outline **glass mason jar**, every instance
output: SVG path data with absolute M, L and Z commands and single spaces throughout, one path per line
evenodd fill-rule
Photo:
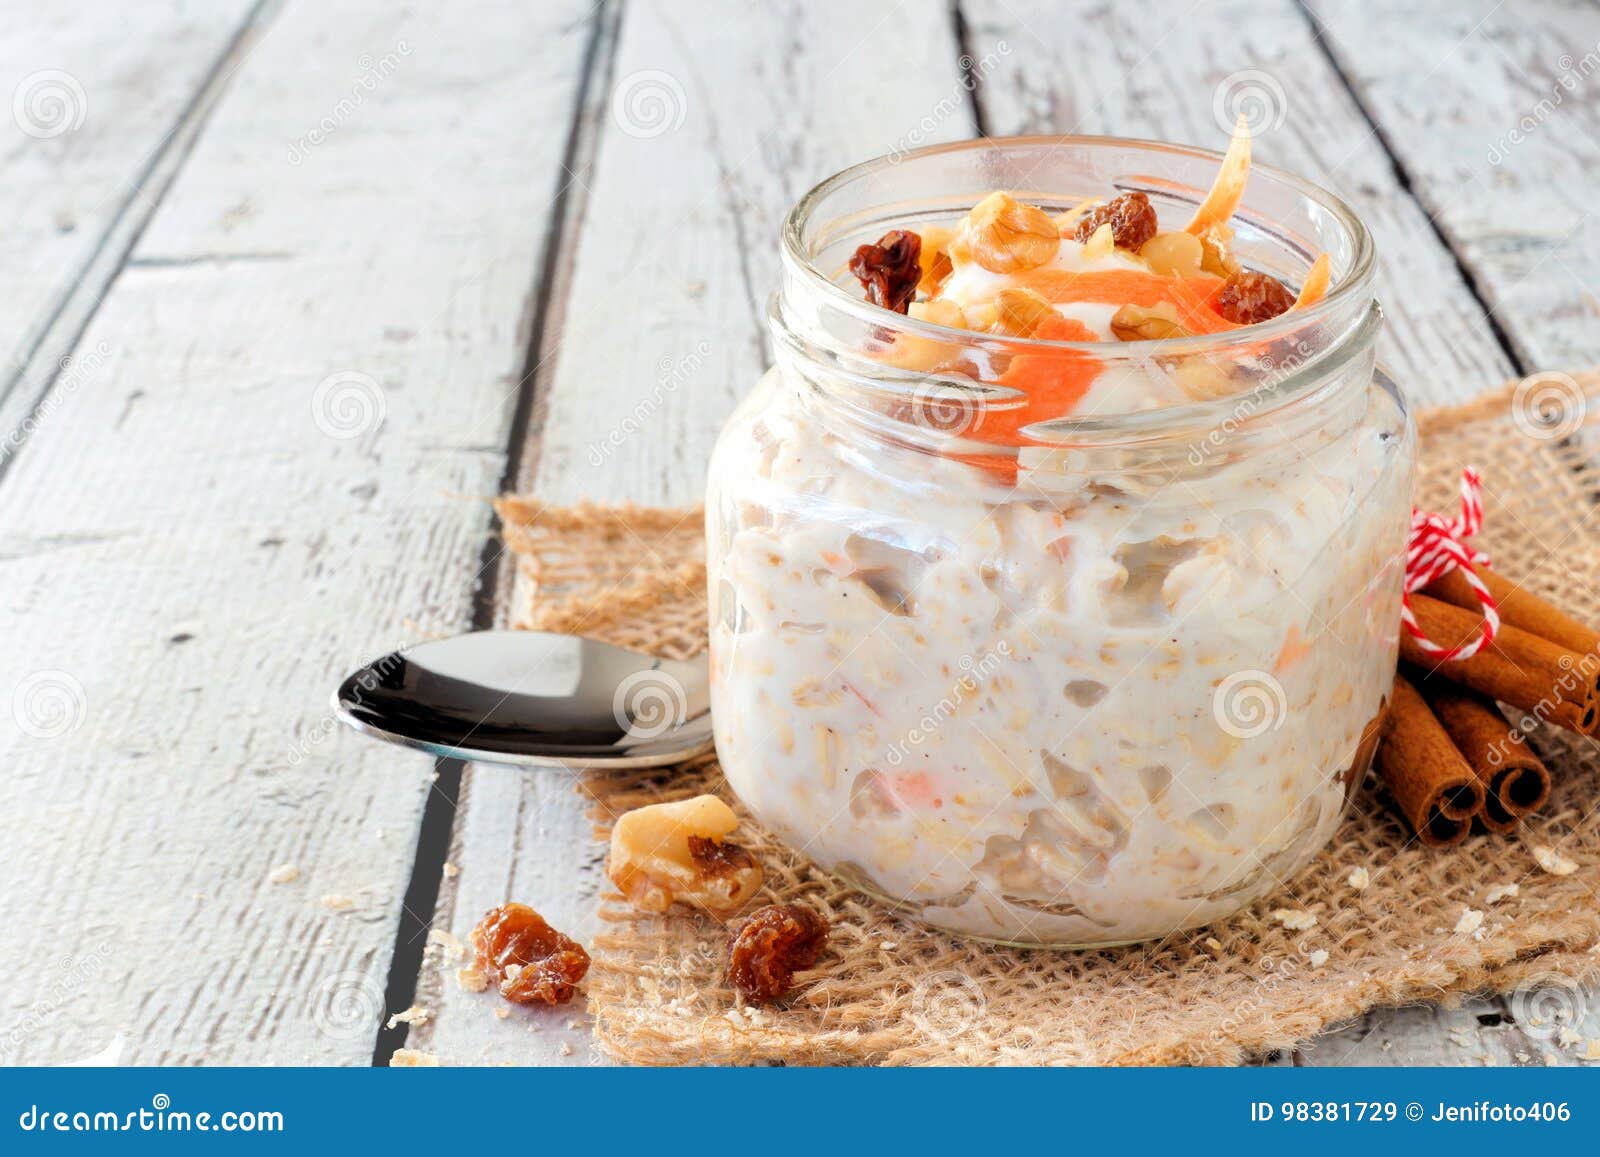
M 976 141 L 872 161 L 831 177 L 803 198 L 784 224 L 782 280 L 769 311 L 777 362 L 730 418 L 710 461 L 707 508 L 713 708 L 717 748 L 729 783 L 754 815 L 823 867 L 934 925 L 997 941 L 1082 947 L 1134 942 L 1221 919 L 1279 887 L 1329 841 L 1369 763 L 1394 667 L 1415 438 L 1400 391 L 1374 365 L 1381 314 L 1372 295 L 1373 249 L 1367 230 L 1340 199 L 1286 174 L 1256 167 L 1233 227 L 1244 264 L 1298 282 L 1318 252 L 1331 254 L 1335 288 L 1317 305 L 1218 336 L 1094 344 L 1021 340 L 944 328 L 868 305 L 845 269 L 850 253 L 890 229 L 951 223 L 994 188 L 1056 212 L 1089 197 L 1143 189 L 1169 229 L 1181 226 L 1210 184 L 1221 158 L 1211 151 L 1100 137 Z M 1051 413 L 998 379 L 1022 356 L 1096 368 L 1101 381 L 1176 383 L 1190 402 L 1132 412 Z

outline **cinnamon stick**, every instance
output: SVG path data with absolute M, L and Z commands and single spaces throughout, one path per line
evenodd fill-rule
M 1407 631 L 1400 632 L 1400 658 L 1425 670 L 1430 678 L 1443 677 L 1498 700 L 1524 713 L 1586 735 L 1592 735 L 1600 721 L 1600 655 L 1575 652 L 1549 640 L 1502 622 L 1493 642 L 1468 659 L 1442 661 L 1425 653 Z M 1437 645 L 1455 647 L 1476 638 L 1482 625 L 1480 614 L 1420 593 L 1411 596 L 1411 607 L 1422 632 Z
M 1461 843 L 1470 833 L 1472 817 L 1482 808 L 1483 789 L 1476 775 L 1414 685 L 1403 675 L 1397 675 L 1382 743 L 1376 756 L 1376 767 L 1400 811 L 1425 846 L 1440 847 Z
M 1425 700 L 1484 789 L 1484 804 L 1479 820 L 1491 832 L 1503 834 L 1515 829 L 1521 818 L 1544 804 L 1550 792 L 1550 772 L 1517 731 L 1512 729 L 1493 701 L 1478 693 L 1440 679 L 1428 679 L 1416 684 Z
M 1490 569 L 1477 567 L 1472 570 L 1484 583 L 1497 602 L 1502 622 L 1554 642 L 1570 651 L 1578 653 L 1600 654 L 1600 634 L 1557 608 L 1546 600 Z M 1448 573 L 1424 588 L 1424 594 L 1475 612 L 1479 607 L 1477 595 L 1457 569 Z

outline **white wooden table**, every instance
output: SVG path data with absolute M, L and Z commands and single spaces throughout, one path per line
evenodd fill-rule
M 14 98 L 0 129 L 0 473 L 1 711 L 0 1062 L 369 1064 L 405 1042 L 456 1063 L 592 1061 L 581 1012 L 494 1017 L 495 999 L 461 993 L 424 942 L 429 926 L 463 936 L 481 911 L 508 898 L 528 899 L 577 936 L 592 933 L 601 854 L 564 779 L 435 763 L 340 732 L 326 713 L 329 689 L 352 663 L 421 636 L 494 623 L 510 586 L 486 499 L 513 486 L 557 500 L 695 501 L 714 432 L 765 362 L 762 318 L 782 211 L 810 184 L 845 164 L 897 148 L 988 133 L 1105 132 L 1218 145 L 1239 101 L 1258 101 L 1258 156 L 1339 188 L 1365 213 L 1383 254 L 1384 357 L 1419 405 L 1458 399 L 1515 374 L 1600 362 L 1600 247 L 1590 208 L 1600 171 L 1600 9 L 1575 3 L 1234 0 L 1139 4 L 874 0 L 340 4 L 290 0 L 55 4 L 0 0 L 0 94 Z M 1273 1061 L 1296 1064 L 1536 1063 L 1574 1059 L 1490 999 L 1455 1010 L 1385 1010 Z M 691 354 L 695 368 L 616 454 L 593 466 L 589 451 Z M 426 1025 L 378 1027 L 414 1000 L 432 1013 Z M 1600 999 L 1590 999 L 1583 1036 L 1600 1036 Z

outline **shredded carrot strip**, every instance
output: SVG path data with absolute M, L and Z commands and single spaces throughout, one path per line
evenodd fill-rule
M 1062 236 L 1070 236 L 1075 229 L 1077 222 L 1096 202 L 1092 199 L 1085 199 L 1076 206 L 1056 216 L 1054 220 Z
M 1308 272 L 1297 297 L 1290 309 L 1303 309 L 1313 305 L 1324 297 L 1329 287 L 1331 278 L 1331 261 L 1328 253 L 1323 253 L 1315 261 Z
M 1023 446 L 1031 441 L 1020 432 L 1033 423 L 1070 415 L 1087 393 L 1102 368 L 1100 360 L 1087 352 L 1074 350 L 1041 350 L 1015 354 L 996 382 L 1022 392 L 1026 398 L 1020 405 L 985 410 L 968 432 L 972 439 L 1000 446 Z M 1096 334 L 1081 322 L 1056 315 L 1044 319 L 1030 336 L 1049 341 L 1097 341 Z M 957 459 L 987 470 L 1005 483 L 1014 483 L 1017 472 L 1016 462 L 1006 455 L 956 455 Z
M 1273 668 L 1275 672 L 1282 672 L 1292 668 L 1312 652 L 1313 648 L 1310 642 L 1303 639 L 1296 625 L 1291 624 L 1286 634 L 1279 654 Z
M 1239 328 L 1216 311 L 1214 300 L 1224 284 L 1223 279 L 1208 274 L 1189 277 L 1159 275 L 1131 270 L 1077 272 L 1055 269 L 1041 269 L 1022 274 L 1018 282 L 1055 304 L 1079 302 L 1139 306 L 1149 309 L 1166 302 L 1174 307 L 1184 328 L 1195 334 L 1215 334 Z
M 1184 230 L 1197 236 L 1213 225 L 1222 225 L 1230 219 L 1240 203 L 1248 177 L 1251 157 L 1251 134 L 1246 116 L 1242 112 L 1237 121 L 1231 142 L 1211 188 Z

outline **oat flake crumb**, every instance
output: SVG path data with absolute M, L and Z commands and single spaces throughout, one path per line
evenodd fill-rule
M 1279 908 L 1272 911 L 1272 917 L 1288 930 L 1297 931 L 1307 930 L 1317 925 L 1317 917 L 1313 914 L 1304 910 Z
M 1364 865 L 1352 869 L 1347 877 L 1346 882 L 1348 886 L 1358 891 L 1366 889 L 1371 881 L 1370 872 Z
M 458 969 L 456 975 L 458 987 L 464 991 L 475 993 L 480 993 L 486 990 L 488 986 L 488 980 L 484 973 L 474 965 Z
M 459 958 L 466 954 L 467 946 L 458 938 L 448 931 L 441 929 L 430 929 L 427 938 L 427 943 L 439 946 L 452 958 Z
M 1531 848 L 1531 853 L 1538 866 L 1546 873 L 1557 876 L 1566 876 L 1575 873 L 1579 867 L 1576 862 L 1562 855 L 1554 849 L 1545 845 L 1537 845 Z
M 418 1026 L 425 1024 L 430 1018 L 431 1014 L 429 1010 L 415 1004 L 401 1012 L 389 1016 L 386 1027 L 392 1029 L 399 1023 Z
M 334 912 L 342 912 L 352 910 L 355 906 L 355 900 L 348 896 L 336 894 L 326 894 L 321 897 L 320 902 L 324 908 Z
M 1466 934 L 1475 932 L 1482 926 L 1484 919 L 1484 913 L 1480 910 L 1466 908 L 1458 920 L 1453 931 L 1458 934 Z
M 1315 949 L 1309 955 L 1309 961 L 1312 968 L 1320 968 L 1325 965 L 1329 958 L 1329 951 L 1322 949 Z
M 1207 937 L 1204 944 L 1213 951 L 1220 952 L 1223 950 L 1223 945 L 1216 937 Z
M 447 878 L 456 878 L 459 874 L 459 869 L 454 863 L 446 861 L 443 866 L 443 875 Z
M 574 1050 L 570 1043 L 566 1042 L 562 1042 L 558 1051 L 560 1056 L 573 1056 Z
M 1583 1043 L 1583 1037 L 1568 1025 L 1561 1025 L 1557 1031 L 1557 1042 L 1560 1048 L 1569 1049 Z
M 441 1059 L 436 1055 L 430 1054 L 415 1050 L 400 1048 L 393 1053 L 390 1063 L 390 1067 L 441 1067 Z
M 1600 1061 L 1600 1038 L 1589 1038 L 1586 1044 L 1586 1050 L 1582 1055 L 1582 1059 L 1593 1061 Z
M 273 884 L 287 884 L 299 878 L 300 870 L 296 864 L 286 863 L 274 868 L 268 875 L 268 881 Z
M 1519 885 L 1515 882 L 1490 888 L 1485 896 L 1484 902 L 1486 906 L 1494 904 L 1504 899 L 1515 898 L 1519 892 Z
M 503 1020 L 509 1018 L 510 1014 L 510 1009 L 502 1005 L 494 1009 L 494 1016 L 499 1019 Z

